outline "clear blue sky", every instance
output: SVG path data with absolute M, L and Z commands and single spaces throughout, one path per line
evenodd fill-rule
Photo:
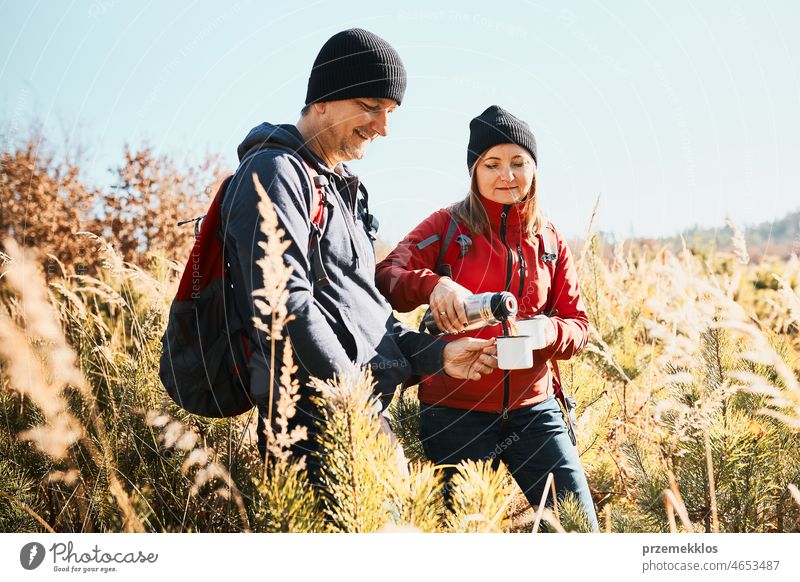
M 597 226 L 624 236 L 670 234 L 695 224 L 720 225 L 728 213 L 742 225 L 776 218 L 800 206 L 800 44 L 797 33 L 800 9 L 794 1 L 542 2 L 320 2 L 126 2 L 111 0 L 60 2 L 0 2 L 0 122 L 7 132 L 19 132 L 33 116 L 43 121 L 55 139 L 83 140 L 89 147 L 88 175 L 94 180 L 112 180 L 104 169 L 121 159 L 122 144 L 150 142 L 161 152 L 198 158 L 208 151 L 221 153 L 234 169 L 236 146 L 250 128 L 262 121 L 295 122 L 303 102 L 308 74 L 319 47 L 336 31 L 358 25 L 381 35 L 397 48 L 410 75 L 404 103 L 392 116 L 389 136 L 373 143 L 366 159 L 352 165 L 368 186 L 384 239 L 395 242 L 429 213 L 463 196 L 468 184 L 465 158 L 469 119 L 496 102 L 530 123 L 539 145 L 539 177 L 545 209 L 555 224 L 572 237 L 584 231 L 597 193 L 603 193 Z

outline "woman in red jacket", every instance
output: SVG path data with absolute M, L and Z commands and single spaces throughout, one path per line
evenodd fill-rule
M 519 306 L 517 320 L 536 318 L 544 332 L 546 346 L 534 352 L 534 366 L 528 369 L 508 370 L 497 369 L 478 380 L 464 381 L 440 375 L 423 378 L 419 385 L 420 411 L 420 435 L 426 454 L 435 464 L 455 464 L 466 459 L 504 461 L 531 504 L 539 505 L 548 473 L 553 472 L 559 499 L 571 491 L 577 496 L 586 511 L 591 527 L 597 530 L 597 520 L 587 481 L 554 393 L 554 382 L 546 361 L 571 358 L 587 344 L 588 320 L 579 291 L 576 270 L 569 247 L 540 213 L 536 188 L 537 145 L 528 124 L 495 105 L 471 121 L 467 162 L 472 180 L 467 198 L 424 219 L 376 268 L 377 286 L 397 311 L 409 311 L 428 303 L 439 328 L 448 333 L 443 339 L 454 339 L 467 327 L 463 300 L 474 293 L 508 291 L 515 295 Z M 463 333 L 485 339 L 505 334 L 502 326 L 498 325 Z M 452 220 L 457 229 L 448 248 L 441 248 Z

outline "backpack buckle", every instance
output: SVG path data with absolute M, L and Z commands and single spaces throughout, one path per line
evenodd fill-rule
M 374 234 L 377 234 L 379 227 L 379 223 L 378 218 L 371 214 L 367 213 L 364 216 L 364 220 L 371 237 L 372 237 L 374 241 Z
M 177 226 L 181 226 L 193 222 L 194 224 L 194 235 L 197 239 L 199 236 L 201 224 L 206 215 L 204 214 L 195 218 L 181 221 L 177 222 Z
M 460 247 L 460 257 L 463 258 L 467 253 L 472 243 L 472 239 L 468 235 L 461 233 L 456 237 L 456 242 Z

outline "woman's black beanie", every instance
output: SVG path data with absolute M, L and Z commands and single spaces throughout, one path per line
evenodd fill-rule
M 309 79 L 305 104 L 356 98 L 389 98 L 400 104 L 406 88 L 406 70 L 396 50 L 384 40 L 371 32 L 358 28 L 354 28 L 337 33 L 324 44 L 315 60 Z
M 508 143 L 514 143 L 528 150 L 538 166 L 536 140 L 528 124 L 497 105 L 492 105 L 470 122 L 470 137 L 468 146 L 467 157 L 468 170 L 471 172 L 475 163 L 483 152 L 496 145 Z

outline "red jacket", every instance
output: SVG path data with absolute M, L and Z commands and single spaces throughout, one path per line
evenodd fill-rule
M 520 304 L 517 319 L 527 319 L 542 312 L 556 310 L 551 318 L 557 330 L 557 338 L 553 346 L 534 352 L 534 365 L 531 369 L 506 371 L 498 369 L 476 381 L 458 380 L 442 374 L 422 378 L 418 396 L 423 403 L 490 412 L 500 412 L 533 405 L 547 398 L 553 392 L 546 360 L 553 359 L 569 359 L 586 345 L 588 334 L 588 320 L 579 291 L 577 273 L 569 247 L 554 229 L 558 244 L 556 262 L 542 262 L 541 236 L 531 241 L 522 228 L 518 207 L 496 203 L 482 197 L 490 222 L 490 231 L 485 235 L 468 234 L 473 242 L 463 258 L 455 237 L 446 252 L 444 263 L 451 265 L 454 281 L 475 293 L 507 290 L 514 294 Z M 450 219 L 448 209 L 440 209 L 424 220 L 376 267 L 376 284 L 395 310 L 406 312 L 428 303 L 430 294 L 440 278 L 434 271 L 440 250 L 441 240 L 429 243 L 434 234 L 444 238 Z M 488 338 L 503 335 L 501 324 L 450 336 L 442 336 L 446 341 L 466 336 Z

